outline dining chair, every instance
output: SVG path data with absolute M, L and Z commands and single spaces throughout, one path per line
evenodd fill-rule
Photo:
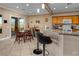
M 15 42 L 18 41 L 16 42 L 21 43 L 19 42 L 23 40 L 23 34 L 25 33 L 21 32 L 16 32 L 16 37 Z

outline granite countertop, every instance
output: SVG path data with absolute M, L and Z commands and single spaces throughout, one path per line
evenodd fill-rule
M 79 32 L 75 32 L 69 33 L 64 33 L 60 32 L 59 34 L 62 35 L 70 35 L 75 36 L 79 36 Z

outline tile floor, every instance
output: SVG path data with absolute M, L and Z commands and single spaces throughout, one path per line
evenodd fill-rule
M 33 54 L 33 51 L 36 47 L 36 39 L 34 37 L 34 41 L 33 39 L 30 43 L 30 41 L 26 41 L 26 43 L 22 42 L 20 44 L 16 43 L 18 42 L 14 43 L 15 38 L 10 38 L 12 39 L 2 40 L 0 42 L 0 56 L 42 56 L 42 54 L 38 55 Z M 46 45 L 46 47 L 49 47 L 47 49 L 49 52 L 50 53 L 49 56 L 54 56 L 52 48 L 53 43 L 51 44 Z M 42 44 L 40 44 L 40 48 L 42 49 Z

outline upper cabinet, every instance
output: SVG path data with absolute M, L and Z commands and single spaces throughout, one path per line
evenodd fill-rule
M 55 24 L 62 24 L 63 23 L 63 19 L 68 19 L 72 21 L 72 24 L 79 24 L 79 16 L 56 16 L 58 17 L 53 17 L 52 23 Z
M 62 15 L 61 17 L 58 17 L 58 24 L 62 24 L 63 20 L 63 19 Z
M 61 24 L 62 22 L 63 17 L 53 17 L 52 23 L 55 24 Z
M 58 18 L 57 17 L 53 17 L 52 22 L 52 24 L 58 24 Z
M 72 24 L 79 24 L 79 21 L 78 16 L 73 16 L 72 20 Z

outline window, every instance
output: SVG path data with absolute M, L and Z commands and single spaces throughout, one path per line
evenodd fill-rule
M 20 32 L 24 32 L 24 19 L 20 18 L 19 21 L 19 30 Z
M 12 17 L 11 20 L 11 31 L 12 35 L 13 35 L 17 34 L 14 32 L 21 31 L 19 32 L 24 32 L 24 27 L 25 23 L 24 25 L 24 19 L 15 17 Z
M 15 30 L 15 18 L 12 18 L 11 21 L 11 31 L 14 32 Z
M 2 15 L 0 15 L 0 33 L 2 33 L 2 23 L 3 23 L 2 19 Z

